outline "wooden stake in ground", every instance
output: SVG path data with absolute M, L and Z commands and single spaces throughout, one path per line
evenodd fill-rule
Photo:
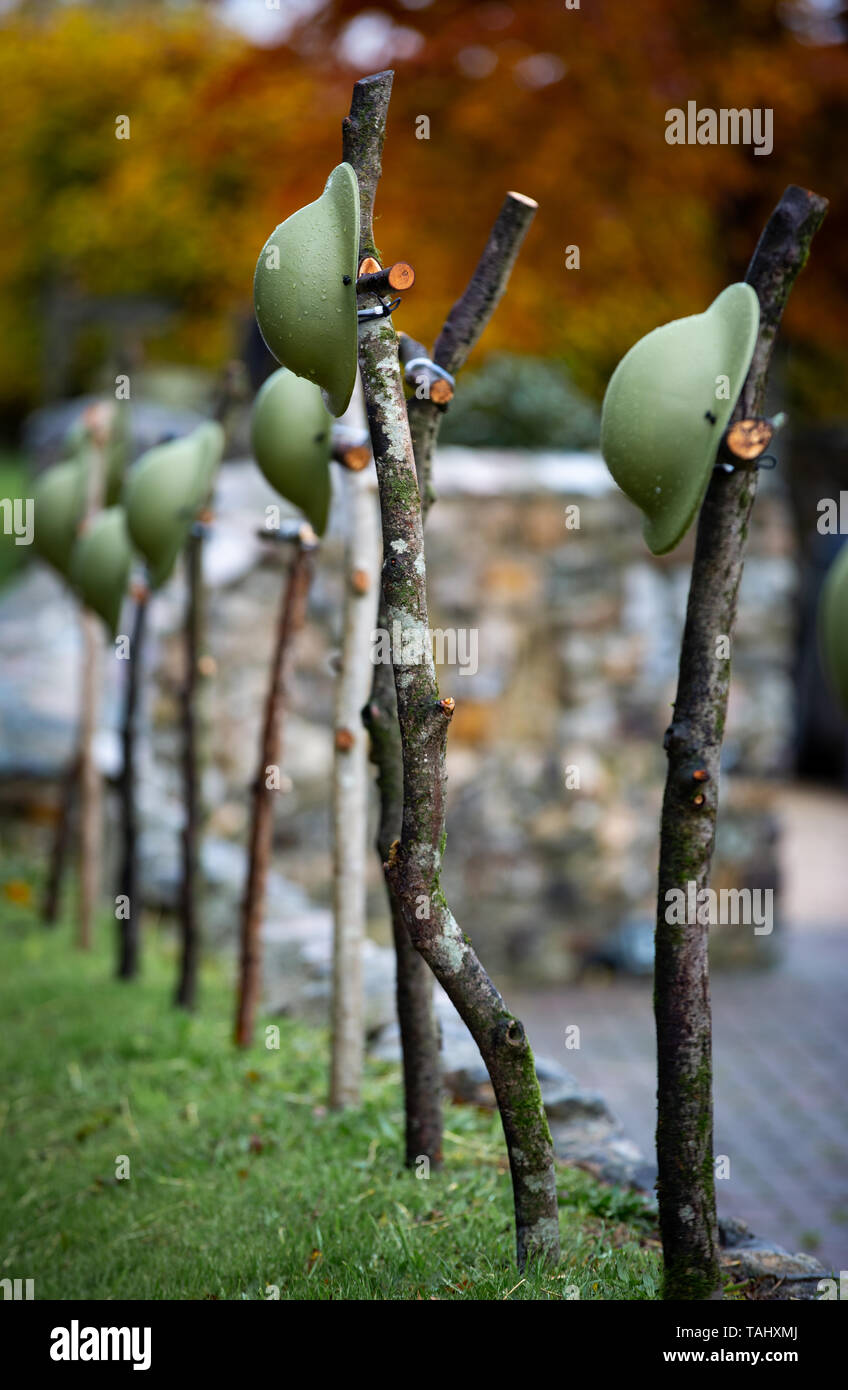
M 364 1050 L 364 1013 L 362 963 L 366 908 L 366 862 L 368 819 L 368 740 L 360 715 L 370 690 L 372 669 L 370 658 L 379 586 L 380 531 L 378 502 L 372 470 L 345 473 L 347 539 L 344 564 L 345 592 L 343 607 L 341 653 L 335 694 L 333 802 L 333 896 L 334 928 L 331 1048 L 330 1105 L 335 1108 L 359 1104 Z
M 365 319 L 359 328 L 359 360 L 380 492 L 383 538 L 383 593 L 390 632 L 399 631 L 402 641 L 391 650 L 405 770 L 402 836 L 389 852 L 389 872 L 409 936 L 437 976 L 475 1038 L 491 1077 L 503 1124 L 512 1173 L 518 1266 L 533 1258 L 553 1262 L 559 1258 L 559 1232 L 552 1145 L 531 1050 L 522 1023 L 511 1014 L 449 910 L 439 879 L 445 844 L 445 744 L 454 701 L 439 697 L 430 644 L 421 504 L 394 329 L 389 317 Z M 350 113 L 343 123 L 344 156 L 358 174 L 361 198 L 360 259 L 378 256 L 373 241 L 372 216 L 393 74 L 386 71 L 356 82 Z
M 311 575 L 310 557 L 318 542 L 311 527 L 304 522 L 292 536 L 281 535 L 295 542 L 295 551 L 284 584 L 270 668 L 270 673 L 261 729 L 259 760 L 253 791 L 248 856 L 248 876 L 242 912 L 240 939 L 240 963 L 234 1040 L 239 1047 L 249 1047 L 253 1042 L 256 1015 L 261 993 L 261 933 L 267 878 L 271 854 L 273 823 L 274 778 L 279 769 L 282 742 L 281 733 L 289 655 L 294 637 L 303 624 Z
M 424 346 L 405 334 L 399 334 L 399 355 L 407 387 L 416 393 L 406 401 L 424 522 L 434 497 L 431 481 L 432 461 L 443 415 L 454 395 L 453 380 L 482 334 L 505 289 L 517 255 L 538 205 L 518 192 L 507 194 L 470 282 L 448 315 L 430 358 Z M 438 1026 L 433 1009 L 433 975 L 423 958 L 412 945 L 387 874 L 387 886 L 397 963 L 396 991 L 403 1064 L 406 1120 L 406 1164 L 414 1168 L 421 1156 L 437 1167 L 441 1163 L 442 1125 L 441 1068 Z M 380 804 L 378 850 L 383 864 L 388 861 L 390 846 L 401 835 L 403 803 L 403 760 L 392 668 L 378 663 L 364 719 L 371 736 L 371 756 L 378 769 Z M 382 605 L 379 627 L 387 631 L 388 617 Z
M 67 858 L 70 846 L 74 805 L 80 778 L 79 748 L 78 744 L 64 773 L 61 785 L 57 819 L 53 831 L 42 916 L 45 925 L 55 926 L 58 920 Z
M 180 931 L 180 962 L 175 1004 L 188 1010 L 193 1009 L 196 1003 L 199 950 L 199 919 L 198 908 L 201 807 L 201 784 L 197 698 L 200 678 L 204 675 L 206 660 L 202 649 L 204 640 L 204 602 L 202 568 L 204 526 L 202 521 L 195 521 L 185 551 L 187 590 L 184 630 L 185 672 L 181 698 L 182 753 L 185 820 L 182 833 L 182 873 L 179 921 Z
M 749 524 L 757 483 L 756 467 L 739 459 L 733 471 L 715 469 L 700 513 L 673 719 L 665 737 L 668 769 L 662 815 L 656 943 L 655 1004 L 658 1057 L 658 1195 L 665 1265 L 666 1299 L 705 1299 L 716 1296 L 720 1286 L 713 1164 L 711 1022 L 706 925 L 670 925 L 666 917 L 670 890 L 707 889 L 715 838 L 720 756 L 730 677 L 730 663 L 720 638 L 732 638 Z M 732 421 L 762 417 L 771 355 L 785 303 L 828 207 L 824 198 L 792 186 L 783 195 L 761 237 L 746 276 L 760 301 L 760 330 L 752 364 Z
M 102 779 L 96 760 L 94 747 L 99 705 L 99 685 L 102 642 L 99 621 L 92 613 L 83 610 L 81 614 L 82 654 L 82 671 L 79 758 L 79 897 L 78 946 L 88 950 L 92 943 L 92 929 L 101 881 L 102 819 Z M 106 482 L 106 451 L 112 427 L 114 407 L 110 403 L 98 402 L 86 411 L 85 419 L 92 445 L 92 455 L 89 467 L 86 506 L 82 527 L 88 523 L 101 506 Z
M 138 698 L 142 672 L 142 655 L 148 607 L 149 591 L 145 584 L 137 584 L 133 589 L 134 610 L 126 684 L 122 731 L 123 764 L 120 782 L 122 845 L 118 889 L 125 915 L 119 919 L 117 976 L 126 981 L 135 978 L 139 970 L 141 905 L 138 887 L 137 857 L 138 823 L 136 799 L 136 750 Z
M 82 649 L 81 728 L 79 762 L 80 809 L 79 818 L 79 910 L 77 943 L 81 949 L 90 949 L 92 942 L 92 930 L 101 879 L 102 783 L 94 749 L 99 703 L 99 684 L 102 644 L 99 618 L 85 610 L 80 615 Z

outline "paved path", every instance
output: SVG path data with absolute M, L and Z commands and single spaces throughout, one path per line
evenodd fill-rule
M 716 1183 L 719 1212 L 744 1218 L 756 1232 L 791 1248 L 813 1253 L 837 1269 L 848 1269 L 848 877 L 846 872 L 848 804 L 842 799 L 835 816 L 818 795 L 798 791 L 785 799 L 787 907 L 807 915 L 787 930 L 784 962 L 769 972 L 714 974 L 712 980 L 716 1103 L 715 1152 L 730 1159 L 730 1178 Z M 571 986 L 542 993 L 509 991 L 509 1003 L 524 1020 L 535 1049 L 565 1065 L 583 1083 L 602 1092 L 632 1138 L 653 1159 L 655 1114 L 655 1041 L 650 982 L 616 981 L 608 985 Z M 576 1022 L 581 1028 L 581 1050 L 565 1050 L 565 1027 Z

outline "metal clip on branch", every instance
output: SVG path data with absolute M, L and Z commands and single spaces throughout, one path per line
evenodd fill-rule
M 428 354 L 425 347 L 405 333 L 400 333 L 399 338 L 399 357 L 404 369 L 404 381 L 409 388 L 417 391 L 423 385 L 427 387 L 426 397 L 439 406 L 446 407 L 453 398 L 455 391 L 455 377 L 431 358 Z
M 410 264 L 403 262 L 398 262 L 386 268 L 381 268 L 373 256 L 364 260 L 360 266 L 356 286 L 356 294 L 376 294 L 381 301 L 378 305 L 365 309 L 358 310 L 357 317 L 359 321 L 390 316 L 401 301 L 400 297 L 390 298 L 391 293 L 411 289 L 415 281 L 415 272 Z

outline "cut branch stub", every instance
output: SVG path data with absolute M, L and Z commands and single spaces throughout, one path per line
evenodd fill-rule
M 775 435 L 775 424 L 768 419 L 752 418 L 738 421 L 732 424 L 725 434 L 723 442 L 724 449 L 733 458 L 743 461 L 754 461 L 762 455 Z
M 367 466 L 371 459 L 371 451 L 370 440 L 367 432 L 336 423 L 332 429 L 332 459 L 348 470 L 354 472 L 359 472 Z
M 382 295 L 392 291 L 397 293 L 411 289 L 415 282 L 415 273 L 413 267 L 405 262 L 397 262 L 384 269 L 379 268 L 359 275 L 356 284 L 357 294 L 373 293 Z
M 405 333 L 399 333 L 398 338 L 399 357 L 404 369 L 404 379 L 406 386 L 415 392 L 417 399 L 428 399 L 442 407 L 446 407 L 454 397 L 454 379 L 448 372 L 433 361 L 422 344 Z

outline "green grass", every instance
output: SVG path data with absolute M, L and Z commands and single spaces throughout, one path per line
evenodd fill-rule
M 335 1114 L 326 1111 L 327 1041 L 324 1033 L 290 1021 L 280 1021 L 280 1048 L 237 1053 L 230 1044 L 231 991 L 220 965 L 206 963 L 199 1012 L 190 1018 L 170 1007 L 174 949 L 151 930 L 146 935 L 143 979 L 127 986 L 110 980 L 113 923 L 101 923 L 97 950 L 85 955 L 72 948 L 70 927 L 41 928 L 20 884 L 0 884 L 0 986 L 3 1094 L 0 1117 L 0 1277 L 34 1278 L 36 1299 L 561 1299 L 629 1299 L 657 1298 L 661 1271 L 653 1223 L 634 1194 L 599 1186 L 585 1172 L 563 1169 L 559 1176 L 564 1263 L 556 1272 L 530 1270 L 521 1281 L 514 1268 L 511 1192 L 498 1118 L 466 1106 L 447 1106 L 444 1170 L 422 1180 L 402 1167 L 402 1095 L 397 1068 L 369 1063 L 362 1110 Z M 130 1160 L 130 1178 L 115 1176 L 121 1154 Z

